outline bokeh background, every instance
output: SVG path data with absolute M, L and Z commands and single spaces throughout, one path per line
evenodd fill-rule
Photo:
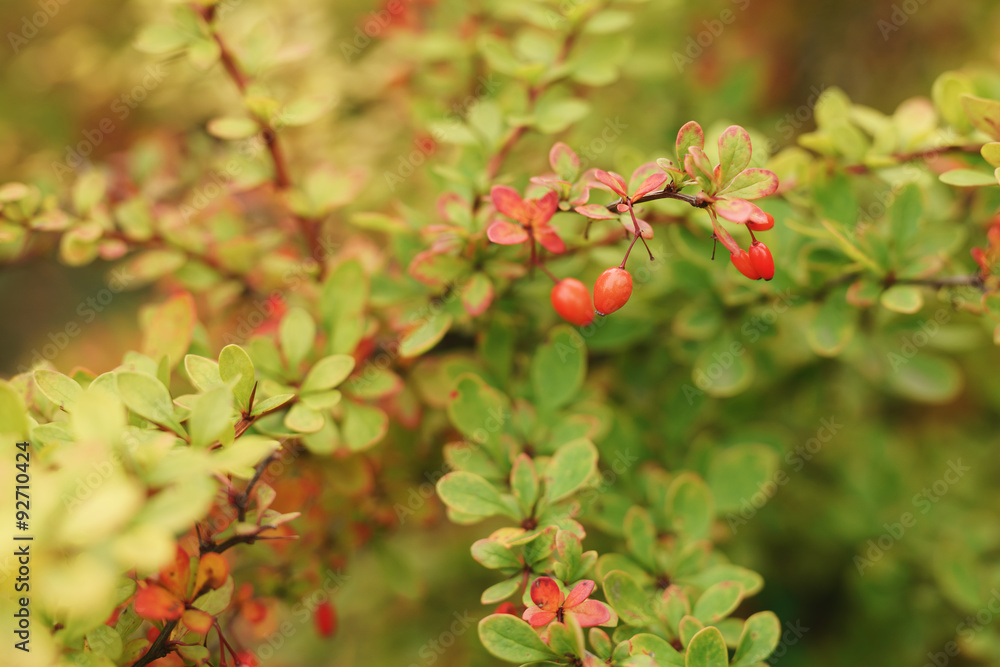
M 733 560 L 762 573 L 767 585 L 745 610 L 773 609 L 791 631 L 771 663 L 786 666 L 923 665 L 960 634 L 964 618 L 980 616 L 971 640 L 997 655 L 1000 613 L 980 613 L 1000 590 L 1000 467 L 996 454 L 1000 421 L 1000 358 L 979 327 L 957 315 L 931 347 L 960 376 L 953 388 L 897 392 L 865 375 L 865 349 L 847 359 L 821 360 L 801 351 L 792 318 L 779 319 L 763 336 L 786 342 L 795 370 L 775 370 L 758 358 L 762 379 L 736 398 L 687 401 L 677 388 L 689 381 L 692 350 L 671 342 L 669 330 L 594 351 L 593 373 L 614 369 L 631 380 L 611 392 L 633 415 L 612 434 L 616 448 L 633 448 L 671 468 L 685 466 L 709 475 L 707 450 L 739 442 L 762 442 L 791 479 L 743 524 L 720 522 L 717 539 Z M 621 79 L 589 95 L 594 110 L 563 139 L 582 146 L 613 116 L 628 123 L 620 139 L 602 158 L 610 165 L 635 165 L 651 146 L 671 147 L 677 127 L 693 117 L 708 127 L 736 121 L 783 147 L 814 126 L 810 111 L 819 91 L 837 85 L 859 102 L 888 113 L 907 97 L 927 95 L 937 74 L 973 63 L 1000 68 L 1000 5 L 989 0 L 944 3 L 921 0 L 657 0 L 627 6 L 638 18 L 629 29 Z M 197 146 L 196 129 L 233 105 L 233 91 L 218 71 L 141 54 L 131 46 L 140 27 L 169 8 L 155 0 L 5 0 L 0 6 L 0 180 L 32 181 L 53 192 L 63 186 L 55 163 L 109 117 L 115 130 L 102 135 L 89 159 L 117 160 L 128 147 L 172 145 L 179 155 Z M 427 131 L 426 119 L 463 98 L 454 88 L 462 62 L 448 62 L 447 51 L 482 3 L 455 1 L 408 3 L 407 25 L 387 29 L 349 59 L 343 48 L 378 8 L 367 2 L 234 0 L 226 29 L 262 44 L 279 43 L 286 69 L 271 85 L 324 91 L 336 99 L 336 112 L 308 128 L 288 130 L 290 150 L 302 164 L 320 158 L 373 173 L 355 206 L 358 210 L 382 208 L 391 196 L 416 209 L 433 211 L 433 163 L 447 164 L 450 148 L 438 147 L 416 177 L 390 194 L 383 178 Z M 468 554 L 467 546 L 485 531 L 449 525 L 431 498 L 424 517 L 378 537 L 348 564 L 348 577 L 335 596 L 340 616 L 339 636 L 326 644 L 305 630 L 291 637 L 269 665 L 495 665 L 479 646 L 473 627 L 447 641 L 455 614 L 481 617 L 478 593 L 494 581 Z M 81 303 L 103 289 L 107 265 L 63 268 L 43 249 L 30 258 L 0 266 L 0 374 L 13 375 L 50 341 L 60 349 L 48 359 L 64 371 L 81 364 L 99 372 L 116 366 L 122 350 L 138 344 L 137 309 L 147 296 L 142 290 L 117 294 L 91 317 Z M 442 470 L 438 440 L 394 427 L 385 461 L 418 484 Z M 904 512 L 914 513 L 917 523 L 859 572 L 858 561 Z M 816 436 L 824 418 L 843 426 L 798 469 L 784 457 Z M 528 137 L 509 163 L 541 171 L 550 139 Z M 277 595 L 294 572 L 264 564 L 261 586 Z M 970 467 L 955 483 L 934 486 L 957 460 Z M 30 37 L 26 22 L 46 7 L 58 8 Z M 61 344 L 59 332 L 75 321 L 84 333 Z M 950 665 L 995 664 L 960 655 L 947 658 Z M 424 35 L 424 49 L 412 49 L 414 29 Z M 162 81 L 147 78 L 154 65 L 164 68 Z M 609 546 L 595 530 L 593 549 Z M 933 504 L 915 498 L 930 488 Z M 707 46 L 691 46 L 708 30 Z M 736 332 L 744 320 L 725 319 Z M 320 470 L 335 476 L 335 462 Z M 333 536 L 350 528 L 330 526 Z

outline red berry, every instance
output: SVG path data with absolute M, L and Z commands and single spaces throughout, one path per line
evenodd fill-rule
M 574 278 L 568 278 L 560 281 L 553 287 L 550 293 L 550 299 L 553 307 L 560 316 L 567 321 L 580 326 L 586 325 L 593 321 L 594 313 L 590 292 L 582 282 Z
M 633 284 L 631 274 L 627 271 L 618 267 L 613 267 L 605 270 L 596 280 L 594 288 L 594 305 L 598 314 L 607 315 L 618 310 L 625 305 L 631 296 Z
M 747 223 L 748 228 L 753 231 L 766 231 L 772 229 L 775 223 L 772 215 L 765 212 L 767 220 L 765 223 L 757 223 L 751 222 Z
M 772 280 L 775 271 L 774 262 L 770 252 L 766 245 L 756 240 L 751 246 L 749 253 L 749 258 L 753 267 L 760 276 L 766 280 Z
M 733 264 L 743 275 L 752 280 L 759 280 L 761 276 L 752 263 L 749 255 L 746 250 L 740 250 L 740 253 L 731 253 L 731 260 Z
M 320 635 L 325 638 L 331 637 L 335 634 L 337 627 L 337 617 L 336 612 L 332 604 L 328 601 L 323 601 L 316 609 L 314 618 L 317 630 Z

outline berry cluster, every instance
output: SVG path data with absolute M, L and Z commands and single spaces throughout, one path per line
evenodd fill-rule
M 582 327 L 593 321 L 595 313 L 604 316 L 616 311 L 625 305 L 631 295 L 633 284 L 631 274 L 621 267 L 612 267 L 605 270 L 598 278 L 595 283 L 592 302 L 590 291 L 582 282 L 574 278 L 560 279 L 550 292 L 550 299 L 554 309 L 564 320 Z

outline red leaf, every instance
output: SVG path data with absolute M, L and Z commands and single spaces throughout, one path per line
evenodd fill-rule
M 183 600 L 187 598 L 191 567 L 190 556 L 179 545 L 176 547 L 174 560 L 162 568 L 159 573 L 160 584 L 168 591 L 178 598 Z
M 609 621 L 611 616 L 608 607 L 601 602 L 596 600 L 585 600 L 584 602 L 573 608 L 572 613 L 579 623 L 581 627 L 593 627 Z
M 158 585 L 151 585 L 138 591 L 134 604 L 135 611 L 139 616 L 151 620 L 160 620 L 169 621 L 179 619 L 184 612 L 184 604 L 174 595 Z
M 713 225 L 713 230 L 717 238 L 731 254 L 740 252 L 740 247 L 728 232 L 722 227 L 717 225 Z
M 522 614 L 522 619 L 527 622 L 533 627 L 540 627 L 550 622 L 556 618 L 556 611 L 546 611 L 536 607 L 530 607 Z
M 496 185 L 491 189 L 491 197 L 494 207 L 501 213 L 519 222 L 525 222 L 525 218 L 524 203 L 519 193 L 515 190 L 507 186 Z
M 645 221 L 639 218 L 636 218 L 642 238 L 651 239 L 654 237 L 654 232 L 651 226 Z M 620 216 L 619 220 L 624 228 L 629 232 L 633 234 L 635 233 L 635 226 L 630 216 Z
M 524 221 L 529 226 L 536 228 L 546 224 L 553 216 L 558 209 L 559 195 L 557 192 L 551 190 L 542 197 L 525 202 L 525 210 L 528 218 Z
M 751 214 L 750 204 L 746 200 L 735 198 L 724 197 L 720 198 L 713 202 L 712 207 L 719 216 L 729 221 L 739 224 L 746 224 Z
M 618 217 L 604 206 L 597 204 L 590 204 L 582 206 L 577 206 L 574 210 L 578 213 L 587 217 L 587 218 L 599 220 L 608 219 L 612 219 Z
M 556 142 L 550 151 L 549 158 L 552 169 L 558 174 L 560 178 L 569 181 L 574 181 L 579 173 L 580 166 L 580 162 L 579 158 L 571 148 L 562 142 Z
M 546 611 L 554 611 L 558 610 L 564 600 L 564 596 L 555 581 L 549 577 L 540 577 L 533 582 L 530 591 L 531 599 L 537 606 Z
M 487 230 L 487 236 L 491 242 L 503 245 L 513 245 L 523 243 L 527 241 L 529 237 L 527 232 L 522 226 L 501 220 L 497 220 L 490 225 Z
M 494 287 L 489 277 L 482 273 L 475 273 L 464 286 L 461 291 L 461 298 L 463 306 L 468 314 L 473 317 L 478 317 L 489 307 L 494 297 Z
M 623 177 L 613 172 L 608 172 L 597 169 L 594 175 L 596 179 L 621 197 L 627 197 L 627 188 Z
M 583 580 L 574 587 L 567 596 L 563 604 L 565 609 L 569 609 L 575 607 L 588 598 L 595 588 L 595 582 L 591 580 Z
M 677 136 L 675 145 L 677 158 L 679 162 L 683 162 L 688 154 L 688 149 L 693 146 L 703 149 L 704 143 L 704 133 L 700 125 L 694 121 L 688 121 L 679 131 Z
M 535 236 L 541 245 L 551 252 L 557 254 L 565 252 L 566 248 L 565 244 L 555 231 L 555 230 L 548 226 L 544 226 L 537 228 L 534 232 Z
M 209 633 L 208 632 L 214 624 L 215 617 L 203 611 L 196 609 L 189 609 L 183 613 L 182 621 L 186 627 L 197 634 L 203 635 Z
M 667 179 L 667 175 L 661 171 L 661 172 L 653 174 L 646 178 L 639 186 L 633 194 L 631 198 L 634 200 L 639 198 L 659 188 Z

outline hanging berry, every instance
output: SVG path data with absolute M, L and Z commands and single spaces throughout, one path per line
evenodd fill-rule
M 774 262 L 770 252 L 766 245 L 758 241 L 754 241 L 749 252 L 749 259 L 754 269 L 764 280 L 772 280 L 775 271 Z
M 594 292 L 594 305 L 597 313 L 601 315 L 607 315 L 618 310 L 625 305 L 631 296 L 633 284 L 632 277 L 628 271 L 620 267 L 612 267 L 607 269 L 600 275 L 595 283 Z
M 737 252 L 731 253 L 731 260 L 733 264 L 743 275 L 752 280 L 759 280 L 761 276 L 754 266 L 747 251 L 742 249 Z
M 550 293 L 550 298 L 553 308 L 562 318 L 571 323 L 580 326 L 588 325 L 594 318 L 594 310 L 589 289 L 580 281 L 574 278 L 566 278 L 558 282 L 552 289 Z

